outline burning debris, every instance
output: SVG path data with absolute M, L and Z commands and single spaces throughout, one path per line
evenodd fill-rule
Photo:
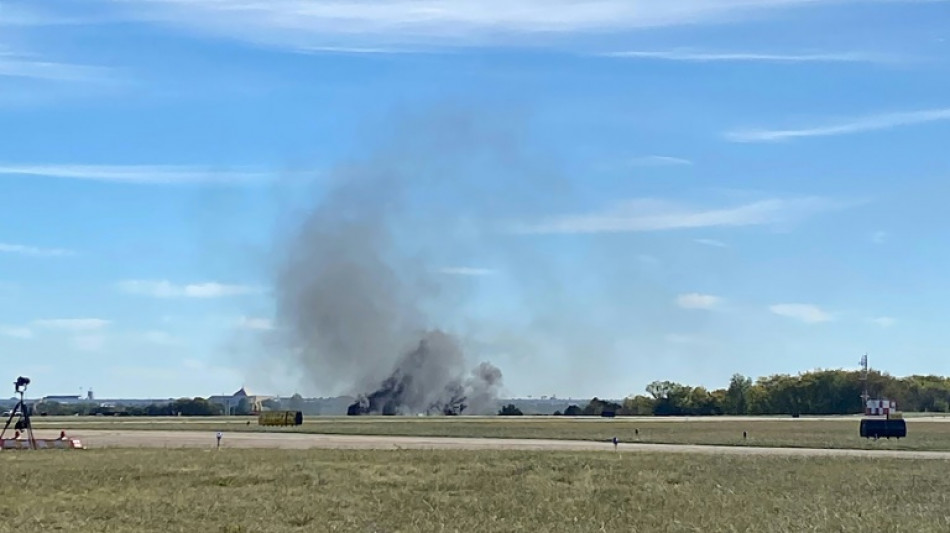
M 346 410 L 349 416 L 375 414 L 389 415 L 408 414 L 440 414 L 448 416 L 460 415 L 471 406 L 475 412 L 483 412 L 494 408 L 493 401 L 501 382 L 501 371 L 486 361 L 478 366 L 467 379 L 451 374 L 462 360 L 461 351 L 452 337 L 439 331 L 427 333 L 415 349 L 405 354 L 389 377 L 384 380 L 378 389 L 367 395 L 362 395 Z

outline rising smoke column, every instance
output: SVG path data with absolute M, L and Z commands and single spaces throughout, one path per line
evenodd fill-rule
M 424 309 L 441 288 L 437 272 L 426 258 L 397 245 L 413 241 L 404 221 L 419 212 L 411 209 L 420 192 L 426 193 L 425 167 L 416 160 L 390 151 L 334 172 L 327 191 L 297 224 L 281 250 L 275 282 L 276 323 L 294 352 L 294 364 L 313 386 L 361 396 L 359 411 L 396 413 L 451 412 L 481 413 L 494 411 L 502 372 L 487 362 L 470 371 L 458 340 L 428 316 Z
M 406 353 L 398 362 L 391 376 L 384 380 L 378 389 L 359 398 L 349 409 L 348 414 L 408 414 L 419 413 L 457 415 L 466 411 L 482 413 L 492 411 L 501 381 L 501 371 L 489 363 L 483 362 L 464 379 L 458 375 L 458 369 L 464 367 L 464 357 L 455 339 L 446 333 L 437 330 L 426 333 L 416 348 Z

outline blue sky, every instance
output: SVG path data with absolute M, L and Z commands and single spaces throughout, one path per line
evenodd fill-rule
M 0 13 L 0 355 L 9 373 L 31 375 L 34 394 L 69 394 L 92 387 L 99 396 L 182 396 L 230 392 L 243 385 L 268 393 L 333 394 L 308 382 L 265 336 L 275 327 L 271 294 L 273 249 L 293 209 L 320 200 L 339 164 L 370 157 L 379 146 L 426 136 L 450 140 L 457 132 L 419 118 L 459 114 L 487 133 L 468 139 L 514 157 L 485 162 L 463 154 L 442 170 L 450 195 L 417 197 L 438 204 L 401 228 L 407 249 L 424 248 L 445 289 L 429 320 L 466 337 L 473 363 L 485 357 L 501 367 L 509 395 L 626 396 L 658 378 L 721 387 L 734 371 L 752 375 L 855 366 L 866 351 L 873 365 L 895 374 L 950 373 L 943 313 L 950 284 L 945 276 L 950 118 L 950 3 L 943 1 L 721 0 L 613 1 L 355 1 L 1 0 Z M 453 179 L 489 190 L 475 200 L 452 188 Z

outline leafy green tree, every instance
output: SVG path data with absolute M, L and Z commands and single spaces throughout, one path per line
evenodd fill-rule
M 564 416 L 569 416 L 574 417 L 582 415 L 582 411 L 580 407 L 572 404 L 566 408 L 564 412 Z
M 581 410 L 581 415 L 586 416 L 600 416 L 605 412 L 609 412 L 618 413 L 622 408 L 621 404 L 602 400 L 595 397 Z
M 623 400 L 621 414 L 626 415 L 636 415 L 640 416 L 653 414 L 655 399 L 641 395 L 635 395 L 637 396 L 628 397 Z
M 513 404 L 510 403 L 502 407 L 498 414 L 500 416 L 520 416 L 524 413 L 517 407 Z
M 251 414 L 251 407 L 249 401 L 245 398 L 241 398 L 237 404 L 233 409 L 232 414 L 240 416 L 245 416 Z
M 749 378 L 737 373 L 732 376 L 722 404 L 723 409 L 726 414 L 735 415 L 744 415 L 749 413 L 749 392 L 752 387 L 752 380 Z

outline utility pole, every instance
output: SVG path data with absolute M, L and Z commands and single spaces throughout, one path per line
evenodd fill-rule
M 862 366 L 862 371 L 863 391 L 862 398 L 863 402 L 862 409 L 866 407 L 869 399 L 868 386 L 868 356 L 866 352 L 862 357 L 860 362 Z

